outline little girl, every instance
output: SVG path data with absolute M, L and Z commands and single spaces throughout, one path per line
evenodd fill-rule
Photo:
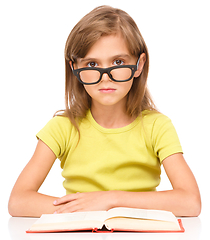
M 106 6 L 102 6 L 95 9 L 81 19 L 71 32 L 67 40 L 65 50 L 66 77 L 65 96 L 66 110 L 62 113 L 57 113 L 37 135 L 38 143 L 33 156 L 20 175 L 12 191 L 9 202 L 9 213 L 13 216 L 30 216 L 37 217 L 45 213 L 61 213 L 82 211 L 105 210 L 115 207 L 125 207 L 168 210 L 179 216 L 199 216 L 201 209 L 201 201 L 198 187 L 194 176 L 183 158 L 181 146 L 176 132 L 169 118 L 157 111 L 148 91 L 147 86 L 147 78 L 149 66 L 149 59 L 147 47 L 133 19 L 125 11 Z M 45 195 L 38 193 L 39 189 L 57 157 L 61 162 L 62 174 L 65 179 L 63 185 L 66 190 L 66 196 L 60 198 Z M 160 182 L 161 165 L 162 163 L 174 190 L 162 191 L 155 191 Z

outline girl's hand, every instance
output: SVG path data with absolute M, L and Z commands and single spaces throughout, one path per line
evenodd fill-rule
M 92 192 L 82 193 L 70 194 L 65 196 L 58 199 L 53 202 L 54 206 L 62 206 L 54 213 L 68 213 L 72 212 L 93 211 L 98 211 L 109 210 L 109 209 L 114 207 L 116 196 L 116 192 L 118 191 L 100 191 L 96 192 Z

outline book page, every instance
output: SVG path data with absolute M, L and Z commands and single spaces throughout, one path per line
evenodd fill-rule
M 120 208 L 116 208 L 110 209 L 107 213 L 107 220 L 108 218 L 119 217 L 126 217 L 140 219 L 149 219 L 156 220 L 173 222 L 178 224 L 177 221 L 176 217 L 173 214 L 173 213 L 166 211 L 155 210 L 139 209 L 126 208 L 118 207 Z
M 119 217 L 115 218 L 111 218 L 105 221 L 105 226 L 106 224 L 107 229 L 111 229 L 129 231 L 149 231 L 147 232 L 156 231 L 181 231 L 181 229 L 179 225 L 169 221 L 161 221 L 144 219 L 126 218 Z
M 73 213 L 55 214 L 44 214 L 34 223 L 37 224 L 56 223 L 72 222 L 79 221 L 97 221 L 104 222 L 104 221 L 106 218 L 106 211 L 91 211 L 89 212 L 79 212 Z

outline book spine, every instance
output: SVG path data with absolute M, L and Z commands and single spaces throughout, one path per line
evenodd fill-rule
M 113 233 L 114 231 L 114 229 L 108 230 L 102 230 L 95 228 L 92 230 L 92 233 Z

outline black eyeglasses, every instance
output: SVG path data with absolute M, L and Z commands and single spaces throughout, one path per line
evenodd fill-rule
M 72 65 L 72 69 L 73 73 L 82 84 L 90 85 L 99 83 L 101 80 L 104 73 L 107 73 L 110 79 L 116 82 L 125 82 L 131 80 L 133 77 L 138 68 L 140 58 L 139 58 L 136 65 L 123 65 L 115 66 L 107 68 L 87 67 L 78 69 L 74 69 L 73 64 Z

